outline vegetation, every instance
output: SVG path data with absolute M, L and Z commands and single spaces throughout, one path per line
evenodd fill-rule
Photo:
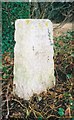
M 2 107 L 2 120 L 7 120 L 5 119 L 12 120 L 10 119 L 18 120 L 16 119 L 35 120 L 35 119 L 42 120 L 53 120 L 51 119 L 58 120 L 65 120 L 66 118 L 69 119 L 73 120 L 74 118 L 74 84 L 73 80 L 74 76 L 74 66 L 73 62 L 74 58 L 73 48 L 74 30 L 65 32 L 67 33 L 62 33 L 62 35 L 54 37 L 54 49 L 55 53 L 54 57 L 55 71 L 56 82 L 56 86 L 49 90 L 48 88 L 47 93 L 44 92 L 39 95 L 34 94 L 32 98 L 28 101 L 21 99 L 18 96 L 14 95 L 12 90 L 14 86 L 13 85 L 13 77 L 14 55 L 14 47 L 15 43 L 14 38 L 14 27 L 15 21 L 16 19 L 27 18 L 32 18 L 36 15 L 34 7 L 34 3 L 29 7 L 28 3 L 17 3 L 19 2 L 13 3 L 15 2 L 7 3 L 3 2 L 2 5 L 2 29 L 3 27 L 2 36 L 2 54 L 3 52 L 2 59 L 3 68 L 2 79 L 3 79 L 2 86 L 2 100 L 3 98 Z M 49 4 L 53 7 L 51 8 L 55 8 L 56 5 L 58 11 L 60 5 L 61 6 L 62 5 L 64 6 L 60 7 L 61 11 L 66 10 L 65 7 L 70 6 L 71 8 L 71 3 L 64 4 L 60 2 L 58 7 L 57 4 L 56 3 L 52 3 L 55 5 Z M 39 17 L 42 18 L 52 18 L 53 21 L 53 16 L 49 17 L 45 13 L 44 5 L 46 7 L 45 3 L 41 3 L 39 8 L 41 8 L 41 11 L 44 10 L 44 13 L 45 17 Z M 29 15 L 29 8 L 31 11 L 31 15 Z M 55 18 L 55 12 L 53 12 L 54 16 L 54 20 Z M 66 18 L 62 18 L 63 21 Z M 47 7 L 47 11 L 48 10 L 50 9 Z M 46 2 L 47 6 L 48 6 L 50 6 L 47 4 Z M 67 10 L 69 13 L 68 9 Z M 34 9 L 34 13 L 33 11 Z M 43 12 L 42 15 L 43 16 Z
M 73 40 L 72 36 L 74 33 L 73 31 L 69 31 L 58 37 L 54 38 L 55 45 L 54 43 L 55 54 L 54 58 L 55 64 L 55 70 L 56 82 L 56 86 L 49 90 L 48 88 L 47 93 L 44 93 L 44 92 L 39 95 L 34 94 L 31 100 L 27 101 L 19 98 L 15 95 L 14 96 L 13 91 L 11 94 L 10 92 L 12 87 L 10 86 L 14 86 L 11 83 L 11 78 L 13 77 L 12 73 L 13 59 L 11 59 L 8 55 L 8 53 L 7 52 L 5 56 L 3 56 L 3 66 L 4 64 L 3 71 L 3 79 L 9 80 L 8 88 L 7 88 L 9 92 L 8 93 L 9 107 L 9 117 L 7 118 L 11 119 L 14 118 L 15 120 L 18 119 L 33 120 L 37 119 L 40 120 L 44 120 L 48 119 L 49 120 L 53 119 L 56 120 L 61 118 L 62 119 L 74 118 L 74 85 L 73 81 L 74 73 L 73 68 L 74 70 L 73 60 L 74 54 L 73 56 L 72 49 L 72 44 Z M 6 115 L 8 112 L 8 107 L 6 108 L 7 104 L 7 99 L 4 103 L 3 107 L 3 116 L 7 117 L 6 116 Z M 6 87 L 4 85 L 3 91 L 7 90 L 6 89 Z M 6 111 L 5 113 L 4 109 L 6 109 Z
M 70 22 L 73 21 L 73 3 L 71 2 L 44 2 L 34 3 L 35 2 L 31 3 L 31 7 L 30 8 L 31 12 L 30 17 L 32 18 L 43 19 L 47 19 L 47 18 L 51 20 L 51 21 L 55 23 L 56 22 L 57 23 L 62 22 L 66 22 L 66 21 Z
M 3 54 L 5 52 L 11 52 L 13 55 L 15 42 L 14 40 L 14 36 L 15 24 L 15 20 L 18 19 L 22 19 L 29 18 L 29 3 L 25 3 L 24 1 L 24 3 L 16 2 L 3 2 L 2 5 L 2 50 Z

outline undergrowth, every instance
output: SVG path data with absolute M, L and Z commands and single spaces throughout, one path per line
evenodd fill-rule
M 3 120 L 7 118 L 9 120 L 13 119 L 15 120 L 19 119 L 32 120 L 38 119 L 36 120 L 52 120 L 50 119 L 59 120 L 71 119 L 73 120 L 74 116 L 74 79 L 74 66 L 73 61 L 74 57 L 73 50 L 73 39 L 74 31 L 67 31 L 67 32 L 58 37 L 54 37 L 54 61 L 55 69 L 56 85 L 52 89 L 48 89 L 46 94 L 45 92 L 44 92 L 39 95 L 34 94 L 32 98 L 28 101 L 21 99 L 17 96 L 13 94 L 13 74 L 14 58 L 11 57 L 9 52 L 5 52 L 3 55 L 3 81 L 4 79 L 3 86 L 3 110 Z M 5 97 L 5 94 L 9 95 L 7 96 L 9 97 Z M 9 113 L 8 115 L 8 111 L 9 109 Z

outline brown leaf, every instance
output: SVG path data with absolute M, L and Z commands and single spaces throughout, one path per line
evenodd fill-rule
M 50 107 L 52 109 L 54 109 L 55 105 L 54 107 L 54 104 L 51 104 Z
M 68 107 L 65 111 L 65 116 L 71 116 L 71 114 L 70 107 Z
M 63 97 L 63 94 L 61 94 L 57 97 L 60 99 L 64 98 Z
M 62 44 L 64 44 L 62 40 L 58 42 L 60 43 L 59 44 L 62 46 L 64 45 Z
M 2 80 L 2 77 L 0 77 L 0 80 Z

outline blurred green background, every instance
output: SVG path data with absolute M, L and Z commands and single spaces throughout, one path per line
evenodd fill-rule
M 29 18 L 29 3 L 25 2 L 21 3 L 22 2 L 2 2 L 2 53 L 7 52 L 11 52 L 12 54 L 11 55 L 13 56 L 14 47 L 15 43 L 14 38 L 15 22 L 16 19 L 22 19 Z

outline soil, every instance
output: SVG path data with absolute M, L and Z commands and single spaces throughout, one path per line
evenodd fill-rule
M 67 32 L 68 30 L 72 30 L 73 28 L 73 24 L 71 23 L 66 23 L 62 25 L 61 26 L 61 22 L 60 24 L 53 24 L 53 32 L 54 30 L 53 34 L 56 38 L 57 37 L 61 35 L 62 35 L 63 32 Z

